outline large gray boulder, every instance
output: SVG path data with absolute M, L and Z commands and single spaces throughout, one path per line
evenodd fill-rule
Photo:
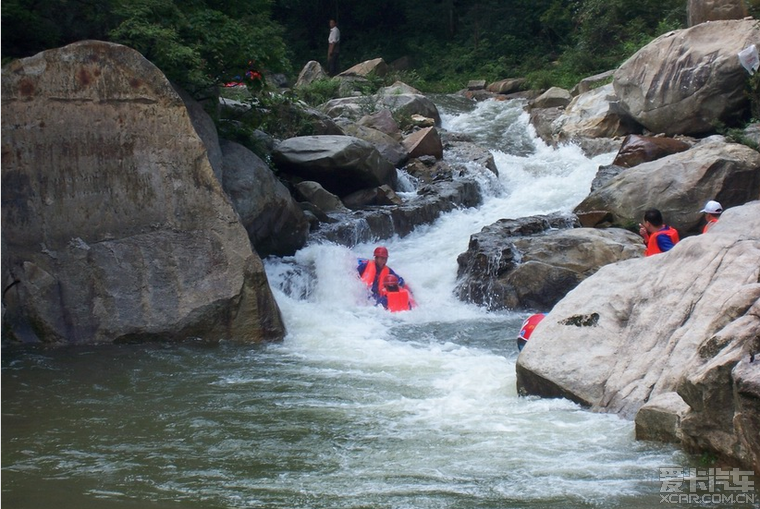
M 749 14 L 744 0 L 688 0 L 687 9 L 687 25 L 690 27 L 709 21 L 724 20 L 735 20 L 744 18 Z
M 559 142 L 572 141 L 583 138 L 612 138 L 629 134 L 641 132 L 641 126 L 632 119 L 626 112 L 621 109 L 612 84 L 608 84 L 575 96 L 559 117 L 552 124 L 552 130 L 554 139 Z
M 745 90 L 748 75 L 740 63 L 737 54 L 750 44 L 756 44 L 760 37 L 760 27 L 755 19 L 703 23 L 688 29 L 670 32 L 659 37 L 638 51 L 615 71 L 613 85 L 622 107 L 638 122 L 654 133 L 697 135 L 714 131 L 720 122 L 731 126 L 744 116 L 749 105 Z
M 600 229 L 578 228 L 577 220 L 573 215 L 557 214 L 546 216 L 534 216 L 515 220 L 504 219 L 486 227 L 480 232 L 472 236 L 467 251 L 458 257 L 459 264 L 457 294 L 460 299 L 495 309 L 523 309 L 548 310 L 583 280 L 604 265 L 625 259 L 643 256 L 643 246 L 640 237 L 622 229 Z
M 568 90 L 557 87 L 552 87 L 531 101 L 529 106 L 532 108 L 542 108 L 565 107 L 570 103 L 573 98 Z
M 743 145 L 724 142 L 718 137 L 705 140 L 688 150 L 638 165 L 624 171 L 593 192 L 576 207 L 575 212 L 580 215 L 585 213 L 604 211 L 613 215 L 615 223 L 629 226 L 639 223 L 645 209 L 652 207 L 659 209 L 663 214 L 667 223 L 679 230 L 682 235 L 699 232 L 703 216 L 699 211 L 705 202 L 712 199 L 717 200 L 726 208 L 742 204 L 758 198 L 760 194 L 760 153 Z
M 377 149 L 381 156 L 391 163 L 394 167 L 398 167 L 404 164 L 409 157 L 409 153 L 405 147 L 398 141 L 382 131 L 345 120 L 339 123 L 345 135 L 352 136 L 361 139 L 370 143 Z
M 517 381 L 520 393 L 566 397 L 600 411 L 614 412 L 634 419 L 640 411 L 649 413 L 636 420 L 660 428 L 661 436 L 682 441 L 690 449 L 716 452 L 720 457 L 751 467 L 759 464 L 758 430 L 760 426 L 760 266 L 760 201 L 729 209 L 708 233 L 684 239 L 667 253 L 608 265 L 584 281 L 556 305 L 536 329 L 517 360 Z M 659 435 L 650 429 L 648 437 Z
M 326 136 L 304 136 L 287 139 L 280 143 L 272 155 L 275 165 L 284 173 L 305 180 L 312 180 L 320 183 L 326 190 L 341 197 L 362 189 L 376 187 L 386 184 L 395 189 L 397 177 L 396 169 L 369 143 L 354 137 L 324 135 Z
M 637 135 L 627 135 L 612 164 L 620 167 L 629 168 L 645 162 L 649 162 L 675 153 L 682 152 L 689 149 L 692 145 L 685 141 L 667 137 L 656 137 Z
M 221 146 L 224 158 L 223 167 L 223 187 L 239 216 L 257 253 L 263 257 L 271 254 L 280 256 L 291 255 L 305 245 L 309 231 L 309 224 L 301 209 L 292 197 L 287 189 L 275 176 L 269 167 L 258 156 L 242 145 L 229 141 L 222 141 Z
M 335 117 L 342 116 L 352 120 L 358 120 L 364 116 L 386 108 L 396 115 L 410 117 L 415 114 L 434 119 L 436 125 L 440 125 L 441 120 L 439 111 L 433 102 L 415 89 L 401 82 L 397 82 L 388 87 L 381 88 L 375 95 L 355 97 L 343 97 L 329 101 L 320 107 L 330 116 Z
M 283 338 L 284 327 L 261 262 L 213 172 L 205 148 L 191 122 L 185 105 L 161 72 L 137 52 L 121 45 L 87 40 L 13 62 L 2 70 L 3 113 L 2 118 L 2 273 L 4 285 L 3 340 L 84 343 L 182 340 L 192 338 L 252 341 Z

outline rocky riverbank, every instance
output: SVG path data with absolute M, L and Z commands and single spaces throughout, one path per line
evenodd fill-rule
M 286 334 L 260 258 L 292 254 L 312 239 L 348 244 L 406 234 L 457 207 L 476 206 L 481 198 L 478 182 L 497 171 L 490 154 L 459 135 L 442 131 L 436 105 L 418 91 L 400 82 L 371 96 L 340 98 L 310 112 L 320 135 L 271 141 L 271 166 L 243 145 L 220 138 L 208 114 L 134 50 L 110 43 L 86 41 L 14 62 L 3 68 L 3 341 L 68 344 L 192 339 L 279 340 Z M 525 100 L 537 131 L 550 145 L 572 141 L 591 154 L 621 149 L 613 166 L 601 168 L 590 194 L 571 215 L 503 219 L 474 236 L 459 260 L 459 298 L 490 307 L 550 311 L 518 360 L 518 382 L 522 393 L 566 397 L 598 409 L 635 417 L 640 437 L 675 440 L 694 450 L 708 450 L 759 471 L 760 402 L 758 297 L 760 248 L 760 154 L 754 149 L 713 135 L 712 126 L 747 117 L 748 104 L 741 94 L 747 75 L 735 55 L 760 37 L 756 20 L 710 22 L 658 38 L 612 73 L 570 91 L 515 92 L 519 79 L 461 93 L 467 97 Z M 700 207 L 709 199 L 718 199 L 728 211 L 709 234 L 687 238 L 666 255 L 644 259 L 639 238 L 631 231 L 645 208 L 658 207 L 685 238 L 698 233 L 701 223 Z M 381 65 L 376 60 L 342 77 L 348 86 Z M 414 196 L 402 198 L 401 172 L 413 182 Z

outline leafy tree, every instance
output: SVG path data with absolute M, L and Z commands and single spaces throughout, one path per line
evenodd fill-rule
M 252 85 L 261 81 L 262 71 L 282 71 L 288 66 L 280 27 L 270 20 L 269 0 L 204 1 L 200 0 L 178 3 L 173 0 L 117 0 L 116 12 L 122 22 L 109 34 L 113 40 L 137 49 L 160 68 L 171 79 L 195 94 L 221 83 L 248 78 Z
M 2 4 L 2 56 L 4 61 L 9 58 L 28 57 L 41 51 L 65 45 L 83 39 L 104 39 L 114 20 L 111 7 L 112 0 L 5 0 Z

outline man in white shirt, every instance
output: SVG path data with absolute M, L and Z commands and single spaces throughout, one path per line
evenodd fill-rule
M 339 71 L 338 62 L 340 42 L 340 32 L 334 19 L 329 20 L 330 31 L 328 41 L 328 54 L 327 58 L 328 62 L 328 73 L 331 77 L 336 75 Z

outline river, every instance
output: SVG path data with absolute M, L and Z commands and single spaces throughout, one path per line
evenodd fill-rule
M 635 441 L 633 423 L 613 415 L 589 412 L 568 401 L 517 397 L 515 386 L 516 334 L 527 313 L 491 312 L 459 302 L 453 295 L 459 254 L 465 251 L 470 235 L 498 219 L 570 210 L 585 197 L 598 165 L 610 163 L 613 153 L 590 160 L 576 147 L 548 148 L 534 137 L 519 102 L 487 101 L 476 106 L 440 100 L 445 128 L 468 133 L 493 151 L 501 176 L 482 175 L 485 203 L 476 209 L 457 210 L 405 237 L 381 242 L 390 250 L 389 264 L 410 283 L 420 307 L 410 312 L 392 314 L 368 305 L 355 271 L 357 257 L 370 257 L 375 244 L 344 247 L 330 244 L 310 245 L 291 257 L 264 261 L 289 333 L 280 344 L 258 345 L 188 343 L 43 349 L 5 349 L 2 356 L 2 505 L 6 508 L 376 508 L 399 509 L 606 508 L 695 507 L 687 504 L 660 504 L 661 467 L 699 467 L 699 460 L 668 445 Z

